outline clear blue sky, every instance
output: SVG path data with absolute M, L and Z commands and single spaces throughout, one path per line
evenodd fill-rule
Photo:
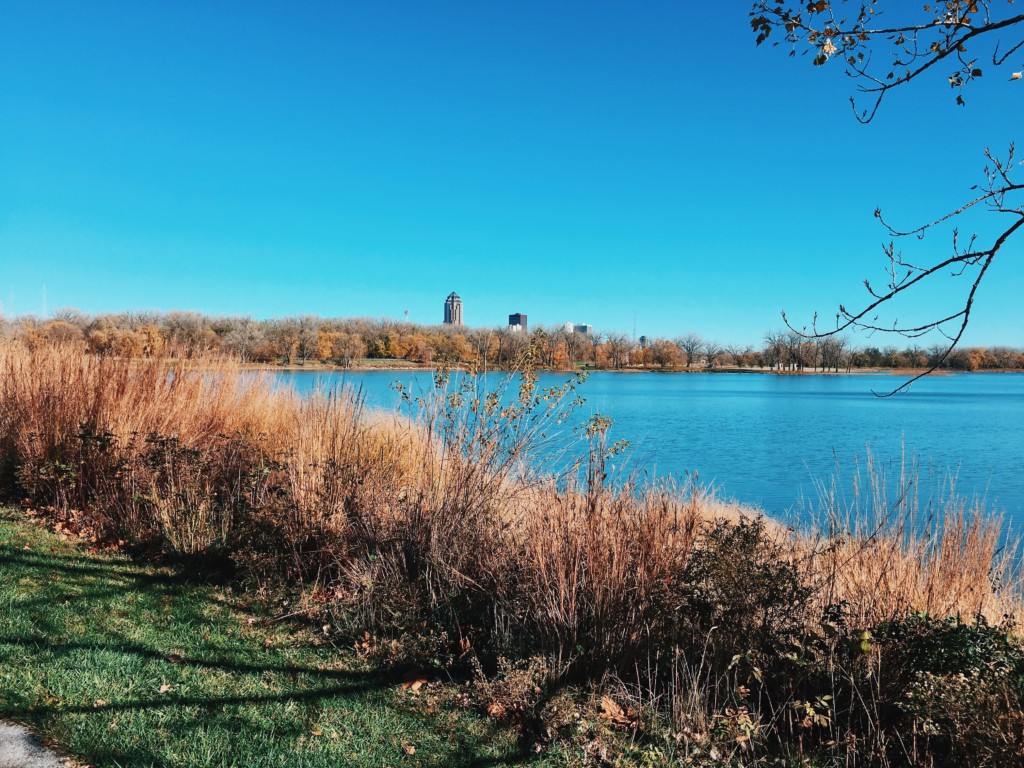
M 194 309 L 216 314 L 386 316 L 438 323 L 446 294 L 459 291 L 469 325 L 498 325 L 514 310 L 528 313 L 531 323 L 586 322 L 606 331 L 637 332 L 669 336 L 692 331 L 727 342 L 757 342 L 784 309 L 796 320 L 859 303 L 865 276 L 882 280 L 884 234 L 871 215 L 877 205 L 898 222 L 912 224 L 962 200 L 980 177 L 983 147 L 1002 149 L 1020 132 L 1023 91 L 999 72 L 965 93 L 969 106 L 957 107 L 942 75 L 894 94 L 872 125 L 857 125 L 846 102 L 852 85 L 837 67 L 817 68 L 778 49 L 754 47 L 745 3 L 621 2 L 50 3 L 0 2 L 0 300 L 15 313 L 40 312 L 44 285 L 49 309 L 69 306 L 92 312 L 132 309 Z M 1024 345 L 1024 263 L 1019 242 L 1003 255 L 982 291 L 969 343 Z M 932 295 L 900 316 L 928 311 L 944 297 Z M 921 245 L 945 252 L 948 239 L 934 236 Z

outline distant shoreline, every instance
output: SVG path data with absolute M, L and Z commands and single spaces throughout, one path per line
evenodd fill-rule
M 710 369 L 706 368 L 591 368 L 564 369 L 554 368 L 538 368 L 539 371 L 554 373 L 574 373 L 578 372 L 628 374 L 719 374 L 730 373 L 793 376 L 847 376 L 888 375 L 896 377 L 908 377 L 920 375 L 924 369 L 880 367 L 863 367 L 837 371 L 816 369 L 786 370 L 725 366 Z M 345 367 L 329 363 L 315 362 L 284 364 L 256 363 L 244 363 L 241 368 L 248 371 L 289 372 L 332 372 L 351 373 L 387 371 L 408 372 L 435 371 L 440 366 L 430 363 L 411 363 L 404 361 L 391 364 L 385 361 L 379 364 L 363 363 Z M 974 371 L 944 369 L 931 372 L 928 376 L 948 376 L 981 373 L 1022 374 L 1024 370 L 1012 369 L 987 368 Z M 467 366 L 461 364 L 451 366 L 456 370 L 466 370 Z M 500 372 L 509 369 L 491 368 L 492 372 Z

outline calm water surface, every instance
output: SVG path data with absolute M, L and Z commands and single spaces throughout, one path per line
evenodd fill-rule
M 984 498 L 990 507 L 1005 511 L 1014 529 L 1024 523 L 1024 374 L 969 374 L 929 378 L 915 383 L 909 393 L 880 400 L 870 390 L 887 391 L 903 380 L 890 376 L 789 376 L 746 374 L 683 375 L 594 373 L 580 388 L 587 401 L 581 416 L 601 413 L 614 419 L 612 438 L 629 440 L 634 448 L 629 461 L 647 473 L 680 477 L 696 471 L 702 483 L 713 485 L 721 496 L 758 506 L 774 516 L 795 515 L 817 497 L 816 482 L 827 481 L 839 468 L 845 486 L 859 459 L 862 465 L 868 449 L 890 476 L 897 476 L 904 453 L 919 463 L 923 501 L 954 475 L 958 492 Z M 391 385 L 398 380 L 416 387 L 430 387 L 430 374 L 377 371 L 345 374 L 300 372 L 278 374 L 302 393 L 321 383 L 331 387 L 341 383 L 362 387 L 368 406 L 395 409 L 399 399 Z M 542 386 L 564 382 L 566 375 L 544 374 Z

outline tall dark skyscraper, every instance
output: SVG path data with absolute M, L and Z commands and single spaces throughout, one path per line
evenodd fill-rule
M 463 304 L 461 299 L 456 292 L 452 292 L 447 298 L 444 305 L 444 324 L 450 325 L 463 326 Z
M 520 330 L 524 332 L 527 332 L 527 315 L 522 313 L 509 314 L 508 324 L 510 329 Z

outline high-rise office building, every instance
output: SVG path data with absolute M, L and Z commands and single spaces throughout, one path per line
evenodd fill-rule
M 519 331 L 527 332 L 527 315 L 522 313 L 515 313 L 509 315 L 508 323 L 509 329 Z
M 461 299 L 456 292 L 452 292 L 447 298 L 444 305 L 444 324 L 450 325 L 463 326 L 463 304 Z

